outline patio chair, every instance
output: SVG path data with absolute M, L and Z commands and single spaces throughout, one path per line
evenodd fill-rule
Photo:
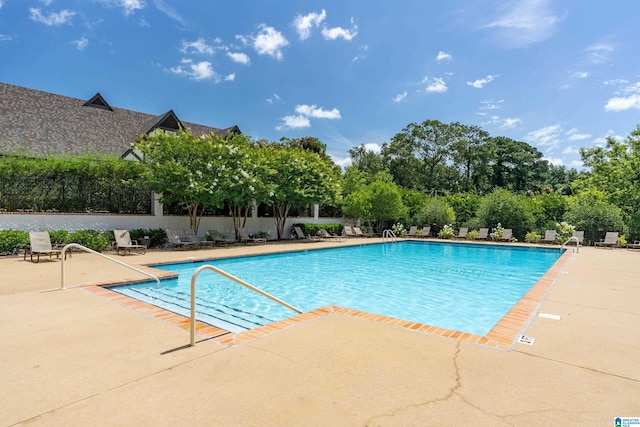
M 23 260 L 26 260 L 27 253 L 30 253 L 30 257 L 32 262 L 38 263 L 39 261 L 40 255 L 49 255 L 50 259 L 55 254 L 58 260 L 62 249 L 53 248 L 51 242 L 49 233 L 45 231 L 43 232 L 29 232 L 30 245 L 25 248 Z M 34 261 L 34 255 L 36 255 L 36 260 Z
M 605 239 L 599 242 L 595 242 L 594 244 L 596 248 L 598 247 L 609 248 L 611 249 L 617 246 L 618 242 L 617 241 L 619 234 L 618 232 L 606 232 Z
M 173 229 L 167 229 L 165 230 L 169 244 L 169 245 L 175 249 L 194 249 L 198 247 L 198 242 L 191 242 L 183 239 L 177 231 Z
M 353 226 L 352 228 L 357 237 L 364 237 L 366 238 L 373 237 L 373 234 L 371 233 L 367 233 L 363 232 L 361 228 L 358 226 Z
M 118 255 L 125 255 L 133 250 L 140 254 L 145 254 L 148 246 L 138 244 L 137 240 L 131 240 L 130 234 L 128 230 L 113 230 L 115 239 L 115 250 Z
M 460 228 L 457 236 L 455 236 L 455 238 L 462 239 L 466 239 L 467 237 L 468 232 L 468 228 Z
M 507 242 L 511 242 L 513 237 L 512 234 L 512 229 L 503 229 L 502 236 L 495 239 L 498 241 Z
M 233 242 L 227 239 L 226 235 L 216 230 L 212 229 L 211 229 L 207 231 L 215 246 L 224 246 L 231 245 L 235 242 Z
M 427 238 L 431 237 L 431 228 L 430 226 L 426 226 L 421 229 L 421 230 L 416 232 L 416 237 L 423 238 Z
M 352 226 L 344 226 L 343 233 L 344 231 L 344 234 L 347 238 L 358 237 L 355 232 Z
M 294 226 L 293 229 L 292 235 L 292 239 L 295 239 L 305 241 L 317 241 L 319 240 L 311 237 L 312 236 L 305 235 L 302 229 L 298 226 Z
M 213 240 L 209 240 L 199 239 L 195 233 L 191 228 L 188 228 L 183 230 L 186 237 L 185 241 L 191 242 L 195 242 L 199 246 L 205 248 L 203 247 L 208 247 L 212 248 L 215 246 L 215 242 Z
M 487 228 L 480 228 L 478 232 L 479 233 L 478 236 L 474 237 L 475 240 L 487 240 L 489 236 L 489 229 Z
M 240 243 L 249 244 L 266 244 L 268 239 L 264 238 L 250 237 L 244 228 L 238 229 L 239 233 L 238 239 Z
M 540 243 L 548 243 L 550 244 L 555 243 L 557 234 L 557 230 L 546 230 L 545 232 L 545 236 L 540 241 Z
M 342 241 L 343 237 L 342 236 L 334 235 L 330 234 L 326 229 L 318 229 L 318 234 L 321 238 L 325 240 Z
M 406 237 L 417 237 L 417 226 L 411 226 L 409 230 L 406 234 Z
M 573 231 L 572 236 L 573 237 L 577 238 L 578 242 L 579 245 L 583 245 L 584 239 L 584 231 L 582 230 L 580 231 Z M 575 241 L 572 241 L 568 243 L 575 243 Z

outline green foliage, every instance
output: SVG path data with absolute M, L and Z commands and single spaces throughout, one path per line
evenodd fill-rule
M 55 245 L 63 246 L 69 243 L 71 243 L 70 237 L 70 233 L 68 231 L 64 230 L 54 230 L 49 232 L 50 239 L 52 244 Z
M 19 253 L 25 246 L 29 244 L 29 235 L 27 232 L 19 230 L 0 230 L 0 255 L 4 255 L 13 254 Z
M 535 221 L 525 196 L 519 197 L 507 190 L 501 189 L 497 189 L 492 193 L 484 197 L 479 207 L 477 216 L 480 224 L 485 227 L 494 228 L 500 223 L 502 227 L 512 229 L 515 237 L 522 241 L 526 232 L 534 227 Z
M 299 226 L 305 235 L 309 235 L 313 236 L 317 235 L 318 231 L 321 229 L 327 230 L 330 234 L 335 235 L 342 235 L 343 230 L 344 226 L 341 224 L 327 224 L 305 223 L 299 223 L 291 225 L 292 227 Z
M 543 193 L 543 194 L 532 196 L 530 207 L 535 219 L 535 226 L 540 229 L 552 228 L 550 225 L 562 220 L 567 207 L 567 197 L 553 193 Z
M 12 156 L 0 156 L 0 208 L 10 211 L 29 210 L 41 212 L 47 211 L 62 212 L 103 212 L 132 214 L 141 213 L 148 214 L 151 210 L 151 191 L 139 178 L 142 171 L 140 164 L 115 158 L 65 157 L 31 158 Z
M 467 239 L 472 240 L 477 239 L 479 236 L 479 231 L 477 230 L 470 230 L 467 235 Z
M 70 242 L 76 243 L 94 250 L 99 251 L 108 250 L 110 247 L 110 240 L 112 239 L 113 231 L 102 233 L 95 230 L 87 229 L 73 232 L 69 234 L 69 238 Z
M 447 224 L 451 224 L 455 222 L 456 216 L 453 208 L 447 203 L 445 198 L 439 197 L 433 197 L 426 200 L 418 216 L 418 221 L 419 225 L 426 225 L 433 226 L 435 223 L 435 228 L 440 228 Z
M 616 231 L 620 232 L 624 231 L 625 226 L 621 209 L 607 201 L 605 195 L 600 191 L 591 189 L 582 191 L 576 195 L 570 197 L 567 210 L 564 216 L 565 221 L 575 226 L 576 230 L 585 230 L 585 240 L 590 244 L 601 239 L 606 231 Z
M 444 198 L 447 204 L 453 208 L 457 224 L 461 225 L 465 225 L 475 217 L 481 201 L 481 197 L 475 194 L 465 193 L 458 194 L 445 196 Z
M 368 186 L 369 195 L 371 206 L 370 216 L 376 223 L 376 229 L 379 233 L 384 227 L 388 223 L 401 218 L 406 214 L 406 208 L 402 201 L 401 192 L 397 185 L 392 182 L 376 181 Z
M 556 236 L 556 242 L 561 244 L 567 241 L 572 235 L 575 230 L 575 226 L 574 226 L 564 221 L 555 224 L 555 229 L 557 233 Z
M 166 230 L 159 228 L 154 229 L 134 229 L 130 230 L 130 236 L 132 240 L 137 240 L 138 242 L 146 236 L 150 238 L 150 247 L 161 247 L 165 244 L 166 240 Z
M 428 196 L 418 191 L 409 189 L 401 189 L 402 200 L 404 205 L 407 209 L 405 219 L 408 224 L 417 224 L 418 222 L 420 212 Z
M 438 237 L 445 239 L 449 239 L 453 238 L 456 234 L 453 228 L 452 224 L 445 224 L 442 228 L 438 233 Z
M 525 234 L 525 242 L 530 243 L 539 243 L 542 237 L 538 232 L 532 231 Z
M 404 236 L 407 232 L 405 225 L 399 222 L 392 225 L 391 229 L 395 236 L 400 237 Z

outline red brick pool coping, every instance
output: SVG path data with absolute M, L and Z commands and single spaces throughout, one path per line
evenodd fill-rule
M 331 305 L 300 314 L 289 318 L 240 333 L 233 333 L 202 322 L 196 322 L 196 331 L 204 340 L 211 339 L 225 346 L 234 346 L 331 313 L 337 313 L 366 319 L 419 332 L 426 333 L 509 351 L 517 338 L 536 312 L 539 305 L 557 279 L 560 272 L 571 255 L 571 250 L 567 250 L 532 287 L 502 318 L 485 336 L 441 328 L 433 326 Z M 123 305 L 145 313 L 188 330 L 191 328 L 189 318 L 121 294 L 109 289 L 105 286 L 130 282 L 139 282 L 140 280 L 104 282 L 86 286 L 82 288 Z M 136 266 L 152 272 L 160 278 L 173 277 L 175 274 L 142 266 Z

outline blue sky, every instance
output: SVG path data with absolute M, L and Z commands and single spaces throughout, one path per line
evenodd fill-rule
M 380 0 L 302 1 L 249 0 L 217 1 L 133 0 L 0 0 L 0 81 L 87 100 L 99 91 L 112 106 L 158 115 L 173 109 L 180 119 L 221 128 L 237 125 L 252 137 L 276 141 L 283 137 L 315 136 L 328 145 L 328 152 L 338 164 L 347 165 L 349 148 L 363 144 L 375 150 L 410 123 L 429 119 L 480 126 L 494 136 L 505 136 L 535 145 L 552 163 L 580 168 L 578 148 L 602 144 L 607 135 L 624 139 L 640 122 L 640 2 L 617 0 L 523 0 L 384 1 Z

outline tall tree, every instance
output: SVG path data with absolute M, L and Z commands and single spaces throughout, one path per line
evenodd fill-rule
M 539 191 L 543 188 L 546 181 L 548 168 L 548 162 L 542 159 L 542 153 L 532 146 L 524 142 L 518 141 L 505 137 L 494 137 L 489 140 L 491 154 L 492 178 L 492 187 L 506 188 L 514 192 Z

